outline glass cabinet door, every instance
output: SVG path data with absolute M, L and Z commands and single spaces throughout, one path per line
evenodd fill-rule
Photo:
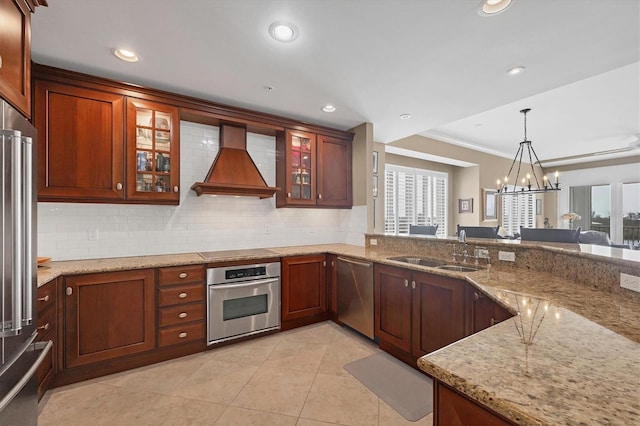
M 289 199 L 293 201 L 300 201 L 304 202 L 315 203 L 315 167 L 316 163 L 315 152 L 315 135 L 301 132 L 295 132 L 291 131 L 289 135 L 290 163 L 290 184 Z
M 177 149 L 175 145 L 178 122 L 177 113 L 170 108 L 153 108 L 164 106 L 138 101 L 130 101 L 128 122 L 135 137 L 131 139 L 135 140 L 134 151 L 135 174 L 134 178 L 135 184 L 134 193 L 143 198 L 157 197 L 164 197 L 177 192 L 174 169 L 178 165 L 173 161 Z M 134 141 L 128 140 L 129 145 Z M 129 170 L 134 166 L 130 165 Z

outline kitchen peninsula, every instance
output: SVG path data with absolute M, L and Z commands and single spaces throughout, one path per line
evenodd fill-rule
M 436 395 L 449 391 L 473 401 L 512 424 L 565 424 L 581 421 L 601 423 L 628 424 L 638 421 L 640 414 L 640 392 L 637 380 L 640 375 L 640 301 L 634 292 L 616 290 L 614 285 L 593 285 L 586 282 L 623 271 L 639 275 L 640 262 L 626 259 L 619 253 L 602 256 L 559 247 L 548 247 L 531 244 L 520 244 L 516 257 L 546 265 L 547 271 L 520 264 L 511 265 L 496 261 L 491 243 L 480 242 L 489 248 L 494 263 L 491 268 L 463 274 L 415 265 L 402 264 L 388 258 L 409 254 L 449 260 L 451 240 L 436 241 L 434 246 L 425 245 L 425 239 L 368 235 L 366 247 L 337 244 L 268 248 L 280 257 L 329 253 L 417 271 L 464 279 L 479 291 L 515 314 L 519 309 L 522 315 L 479 332 L 419 359 L 419 367 L 435 378 L 439 386 Z M 202 264 L 204 260 L 197 252 L 184 254 L 56 262 L 39 271 L 39 286 L 60 276 L 122 270 Z M 515 324 L 527 315 L 521 304 L 522 297 L 531 304 L 541 300 L 546 313 L 530 346 L 522 343 Z M 210 262 L 250 261 L 251 256 L 230 257 L 222 255 L 210 258 Z M 594 270 L 582 269 L 590 278 L 580 277 L 580 265 L 595 265 Z M 541 319 L 538 311 L 533 321 Z M 474 245 L 477 241 L 469 240 L 467 244 Z M 546 256 L 552 256 L 550 264 Z

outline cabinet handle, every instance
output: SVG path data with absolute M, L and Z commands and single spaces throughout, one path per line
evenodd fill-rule
M 186 332 L 182 332 L 180 333 L 179 333 L 178 337 L 182 339 L 187 337 L 187 333 Z
M 122 190 L 123 187 L 122 182 L 121 184 L 120 182 L 116 184 L 116 189 L 118 190 Z
M 415 289 L 416 288 L 416 284 L 414 280 L 412 280 L 412 289 Z
M 187 277 L 188 275 L 188 273 L 184 272 L 183 272 L 178 275 L 179 277 L 179 278 L 183 279 Z
M 2 56 L 0 56 L 0 70 L 2 67 Z
M 179 191 L 179 187 L 177 185 L 173 187 L 173 192 L 177 192 L 176 193 Z
M 323 261 L 323 267 L 326 267 L 327 265 L 326 261 Z
M 46 323 L 45 325 L 37 327 L 38 330 L 45 330 L 45 331 L 49 329 L 50 325 L 50 323 Z
M 404 281 L 404 286 L 407 287 L 408 287 L 408 281 L 406 278 Z
M 46 297 L 36 299 L 39 301 L 46 302 L 48 302 L 50 298 L 50 296 L 49 295 L 44 296 Z
M 186 298 L 187 297 L 187 293 L 185 292 L 183 292 L 179 294 L 178 297 L 182 299 Z
M 473 297 L 474 301 L 478 301 L 479 299 L 480 298 L 478 293 L 476 292 L 474 292 Z
M 182 312 L 177 316 L 182 319 L 183 318 L 185 318 L 189 315 L 185 312 Z
M 322 195 L 320 194 L 318 194 L 318 199 L 322 200 Z
M 71 296 L 73 294 L 73 290 L 72 287 L 67 287 L 66 290 L 66 294 L 67 296 Z
M 331 264 L 332 268 L 335 267 L 335 261 L 332 261 Z

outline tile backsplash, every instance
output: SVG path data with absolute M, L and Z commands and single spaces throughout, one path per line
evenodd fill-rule
M 218 128 L 189 122 L 181 122 L 180 183 L 181 198 L 179 206 L 65 203 L 38 203 L 38 256 L 51 256 L 55 260 L 67 260 L 251 248 L 330 243 L 343 243 L 363 245 L 366 222 L 366 206 L 358 206 L 351 209 L 309 209 L 275 208 L 275 197 L 263 200 L 253 197 L 214 196 L 208 195 L 198 197 L 190 188 L 194 182 L 204 180 L 219 148 Z M 269 186 L 275 186 L 275 138 L 257 134 L 247 133 L 247 149 Z

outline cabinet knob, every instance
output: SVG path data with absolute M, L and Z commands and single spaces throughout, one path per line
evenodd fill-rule
M 0 70 L 2 67 L 2 56 L 0 56 Z
M 67 287 L 66 290 L 66 294 L 67 296 L 71 296 L 73 293 L 73 288 L 71 287 Z
M 287 198 L 291 198 L 291 194 L 289 191 L 287 194 Z
M 116 185 L 116 189 L 118 190 L 122 190 L 123 186 L 122 183 L 118 182 Z
M 326 261 L 323 261 L 323 267 L 326 267 L 327 265 Z
M 412 280 L 412 289 L 415 289 L 416 288 L 416 284 L 414 280 Z
M 47 323 L 42 326 L 36 328 L 39 330 L 45 330 L 45 331 L 49 329 L 50 328 L 50 324 L 48 323 Z
M 479 294 L 476 292 L 474 292 L 473 297 L 474 301 L 478 301 L 479 299 Z
M 408 287 L 408 281 L 406 278 L 404 281 L 404 286 L 407 287 Z
M 177 192 L 176 193 L 179 191 L 179 187 L 177 185 L 173 187 L 173 192 Z
M 180 333 L 179 333 L 178 337 L 182 339 L 187 337 L 187 333 L 186 332 L 182 332 Z
M 496 322 L 495 318 L 492 317 L 490 321 L 491 326 L 495 325 L 496 323 Z
M 46 302 L 48 302 L 50 298 L 50 296 L 49 295 L 44 296 L 46 297 L 36 299 L 39 301 Z
M 179 277 L 179 278 L 183 279 L 187 277 L 188 275 L 188 273 L 184 272 L 183 272 L 178 275 Z
M 182 299 L 186 298 L 187 297 L 187 293 L 185 292 L 183 292 L 179 294 L 178 297 Z
M 318 199 L 322 200 L 322 195 L 320 194 L 318 194 Z
M 189 315 L 185 312 L 182 312 L 177 316 L 182 319 L 187 317 Z

